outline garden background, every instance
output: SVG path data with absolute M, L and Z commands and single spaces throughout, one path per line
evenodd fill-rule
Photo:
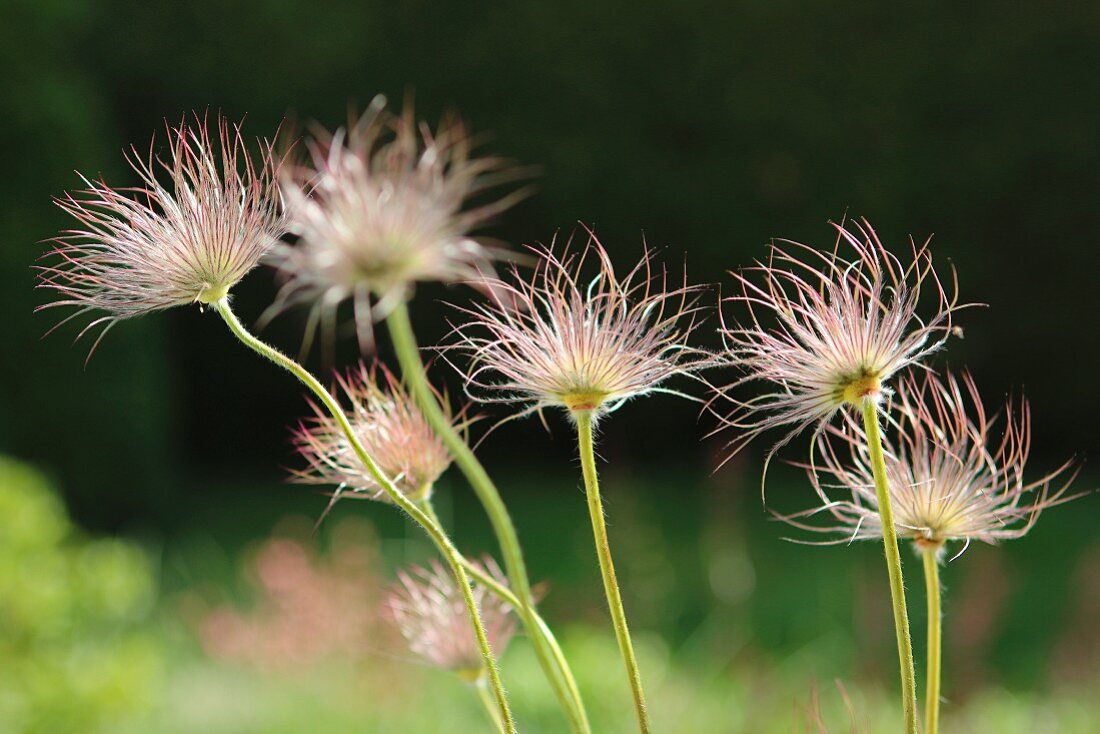
M 286 429 L 308 410 L 295 382 L 239 347 L 212 314 L 183 308 L 117 326 L 84 368 L 87 343 L 71 347 L 72 328 L 40 340 L 57 316 L 31 313 L 46 297 L 34 289 L 33 263 L 67 221 L 49 199 L 79 185 L 74 169 L 121 186 L 135 183 L 121 152 L 196 109 L 247 117 L 246 133 L 262 135 L 315 120 L 334 127 L 381 92 L 432 120 L 455 108 L 485 137 L 484 150 L 538 167 L 535 192 L 486 232 L 516 245 L 568 236 L 579 220 L 592 225 L 620 264 L 637 260 L 644 240 L 695 281 L 732 291 L 728 271 L 763 256 L 771 236 L 830 245 L 828 219 L 866 215 L 895 249 L 933 234 L 936 261 L 957 267 L 963 300 L 988 305 L 959 313 L 963 334 L 936 363 L 971 368 L 990 405 L 1023 388 L 1033 405 L 1036 474 L 1075 454 L 1085 460 L 1079 489 L 1098 486 L 1100 318 L 1095 295 L 1100 263 L 1100 6 L 1090 3 L 933 3 L 907 11 L 855 2 L 414 2 L 259 0 L 176 4 L 5 0 L 0 43 L 0 122 L 7 172 L 0 180 L 0 304 L 5 342 L 0 359 L 0 463 L 0 732 L 173 731 L 478 731 L 480 712 L 458 683 L 396 656 L 367 622 L 374 592 L 396 565 L 429 557 L 428 548 L 390 507 L 346 501 L 313 533 L 327 499 L 284 480 L 293 456 Z M 663 731 L 795 731 L 816 687 L 835 730 L 848 726 L 834 678 L 841 678 L 862 722 L 893 721 L 894 648 L 877 544 L 815 548 L 791 544 L 760 504 L 764 439 L 719 469 L 724 440 L 694 404 L 660 396 L 628 405 L 602 425 L 608 510 L 631 626 L 637 630 L 657 725 Z M 947 731 L 1091 732 L 1100 714 L 1093 692 L 1100 681 L 1100 499 L 1094 495 L 1045 514 L 1029 537 L 998 548 L 974 547 L 946 568 Z M 570 431 L 555 415 L 502 426 L 479 448 L 515 516 L 534 577 L 549 580 L 546 614 L 562 631 L 601 731 L 630 731 L 629 701 L 603 607 Z M 503 660 L 520 722 L 530 732 L 562 727 L 523 640 Z M 486 522 L 460 476 L 448 474 L 438 490 L 440 508 L 464 550 L 495 551 Z M 422 287 L 412 305 L 422 344 L 439 343 L 467 290 Z M 769 476 L 768 501 L 780 510 L 810 506 L 811 490 L 797 470 L 777 464 Z M 274 296 L 273 274 L 261 268 L 238 288 L 237 311 L 252 323 Z M 279 317 L 263 334 L 291 351 L 300 343 L 304 314 Z M 916 564 L 910 562 L 910 605 L 919 642 L 924 605 Z M 702 344 L 717 347 L 712 316 L 699 332 Z M 454 374 L 439 363 L 433 375 L 460 393 Z M 337 362 L 357 357 L 349 338 Z

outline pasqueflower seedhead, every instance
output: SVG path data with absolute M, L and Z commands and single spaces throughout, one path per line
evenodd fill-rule
M 389 480 L 406 496 L 415 501 L 429 498 L 434 484 L 453 460 L 401 382 L 384 368 L 360 366 L 357 370 L 336 379 L 349 406 L 347 417 L 364 448 Z M 391 501 L 377 480 L 362 463 L 338 422 L 322 407 L 314 405 L 315 415 L 295 430 L 294 442 L 307 464 L 307 468 L 293 472 L 293 479 L 303 483 L 336 486 L 335 497 L 347 496 Z
M 995 543 L 1027 534 L 1043 509 L 1073 498 L 1066 496 L 1069 480 L 1052 489 L 1052 484 L 1070 469 L 1072 461 L 1029 483 L 1023 476 L 1031 445 L 1030 409 L 1026 400 L 1009 401 L 1001 415 L 987 416 L 970 374 L 943 380 L 930 372 L 918 377 L 910 373 L 899 384 L 885 445 L 885 464 L 898 537 L 907 538 L 924 547 L 942 548 L 947 541 Z M 847 539 L 882 538 L 882 529 L 866 438 L 858 421 L 847 419 L 841 427 L 831 427 L 818 442 L 821 459 L 807 469 L 822 506 L 787 519 L 800 527 L 843 536 L 837 542 Z M 824 527 L 805 524 L 798 518 L 828 512 L 837 522 Z M 828 494 L 838 488 L 850 494 L 850 499 L 834 500 Z
M 722 327 L 728 361 L 745 374 L 719 393 L 735 403 L 724 424 L 740 432 L 731 444 L 735 452 L 759 433 L 775 427 L 791 427 L 779 446 L 811 425 L 820 431 L 843 406 L 858 406 L 867 400 L 879 402 L 890 393 L 888 383 L 894 375 L 941 347 L 953 329 L 951 319 L 958 298 L 948 292 L 934 270 L 927 240 L 922 246 L 911 240 L 911 255 L 905 263 L 884 246 L 867 220 L 834 226 L 839 237 L 832 253 L 789 241 L 773 242 L 769 259 L 734 275 L 742 291 L 728 300 L 746 305 L 751 315 L 748 321 Z M 773 389 L 745 402 L 729 396 L 739 387 L 751 382 L 766 382 Z M 930 302 L 929 317 L 922 317 L 917 311 L 925 294 Z M 770 323 L 762 323 L 758 312 L 771 312 Z M 843 258 L 841 244 L 854 255 Z
M 483 674 L 483 659 L 462 593 L 452 574 L 437 561 L 433 561 L 428 569 L 415 566 L 398 573 L 398 581 L 392 585 L 384 603 L 385 613 L 396 625 L 412 652 L 433 666 L 453 672 L 474 681 Z M 472 588 L 490 647 L 498 657 L 503 653 L 516 630 L 516 616 L 511 606 L 482 586 L 475 583 Z M 488 558 L 477 566 L 501 584 L 507 587 L 507 579 L 494 561 Z
M 302 303 L 312 308 L 307 343 L 318 324 L 330 341 L 338 305 L 347 300 L 353 301 L 357 332 L 363 346 L 371 344 L 374 323 L 407 298 L 418 281 L 465 282 L 491 271 L 493 261 L 506 255 L 504 250 L 470 234 L 526 194 L 521 191 L 469 208 L 469 199 L 517 178 L 522 174 L 497 158 L 473 156 L 473 143 L 460 120 L 446 117 L 435 131 L 417 121 L 411 109 L 396 117 L 386 112 L 383 98 L 378 98 L 356 123 L 331 134 L 321 131 L 308 144 L 310 163 L 286 167 L 282 181 L 292 232 L 298 236 L 297 244 L 276 247 L 272 260 L 286 280 L 271 313 Z
M 58 199 L 57 204 L 79 222 L 78 227 L 61 234 L 47 258 L 54 262 L 39 268 L 40 286 L 54 291 L 60 298 L 40 308 L 66 306 L 78 309 L 64 321 L 86 313 L 105 311 L 84 327 L 81 335 L 102 325 L 101 337 L 118 320 L 180 305 L 217 302 L 256 265 L 283 230 L 274 159 L 270 144 L 262 143 L 258 160 L 251 157 L 238 126 L 218 116 L 213 135 L 205 118 L 197 116 L 192 124 L 186 121 L 168 130 L 169 160 L 161 160 L 152 151 L 144 158 L 133 148 L 128 159 L 141 180 L 138 187 L 116 189 L 82 176 L 87 189 Z M 163 184 L 157 173 L 167 174 Z
M 513 266 L 511 282 L 494 282 L 489 288 L 490 300 L 462 312 L 469 319 L 456 327 L 451 349 L 466 353 L 470 361 L 465 373 L 469 395 L 479 401 L 526 404 L 525 414 L 551 406 L 601 415 L 614 410 L 630 398 L 665 389 L 662 385 L 673 376 L 692 373 L 704 360 L 703 354 L 685 344 L 696 323 L 698 288 L 685 285 L 669 288 L 667 272 L 653 270 L 652 252 L 646 249 L 640 262 L 623 277 L 617 276 L 608 254 L 592 233 L 579 254 L 555 254 L 552 247 L 535 249 L 539 261 L 528 281 Z M 590 261 L 595 267 L 595 276 L 585 283 L 582 273 Z

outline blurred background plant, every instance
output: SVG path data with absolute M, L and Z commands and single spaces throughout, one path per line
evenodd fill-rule
M 376 650 L 373 633 L 358 643 L 232 654 L 226 641 L 320 625 L 332 609 L 312 610 L 299 589 L 366 583 L 338 559 L 337 520 L 370 517 L 371 579 L 431 555 L 395 512 L 363 503 L 338 505 L 315 539 L 309 530 L 328 499 L 281 480 L 291 459 L 285 428 L 305 412 L 300 392 L 274 369 L 263 369 L 196 309 L 178 309 L 115 329 L 87 367 L 64 333 L 39 341 L 53 320 L 35 316 L 32 264 L 66 220 L 48 198 L 78 185 L 73 168 L 134 184 L 120 151 L 195 108 L 248 116 L 247 132 L 267 135 L 285 116 L 336 126 L 382 91 L 395 101 L 414 91 L 418 111 L 432 121 L 452 105 L 489 137 L 486 151 L 543 167 L 537 191 L 489 232 L 511 243 L 547 240 L 579 219 L 595 224 L 616 263 L 638 260 L 640 230 L 668 263 L 686 257 L 692 282 L 730 282 L 723 272 L 762 255 L 771 235 L 827 244 L 826 218 L 865 213 L 891 246 L 935 232 L 935 257 L 958 265 L 964 300 L 991 304 L 959 316 L 966 338 L 952 344 L 951 364 L 971 367 L 989 398 L 1024 385 L 1034 409 L 1036 466 L 1098 453 L 1100 310 L 1087 306 L 1100 265 L 1095 200 L 1100 187 L 1100 5 L 1085 3 L 939 3 L 905 11 L 862 3 L 563 3 L 499 5 L 286 0 L 165 4 L 132 0 L 8 2 L 0 52 L 6 175 L 0 181 L 0 299 L 6 339 L 0 362 L 0 451 L 44 468 L 59 493 L 23 464 L 5 463 L 0 497 L 34 495 L 53 530 L 0 515 L 0 731 L 479 731 L 483 714 L 447 677 Z M 895 715 L 892 692 L 876 688 L 893 673 L 877 548 L 870 545 L 813 552 L 785 542 L 758 502 L 763 442 L 712 475 L 722 448 L 684 401 L 654 399 L 627 406 L 600 446 L 619 570 L 657 720 L 709 732 L 799 731 L 815 679 L 829 731 L 847 731 L 848 714 L 828 681 L 841 677 L 869 731 Z M 1100 713 L 1092 695 L 1100 673 L 1098 496 L 1046 514 L 1026 540 L 997 549 L 976 547 L 945 570 L 946 731 L 1091 732 Z M 601 666 L 618 662 L 605 621 L 569 433 L 528 421 L 500 428 L 479 448 L 512 510 L 535 578 L 552 581 L 544 607 L 583 680 L 597 732 L 629 731 L 628 695 Z M 522 638 L 504 660 L 518 715 L 529 732 L 561 725 Z M 494 550 L 485 521 L 461 479 L 447 473 L 436 488 L 439 510 L 469 553 Z M 467 292 L 424 286 L 411 307 L 422 344 L 438 344 L 447 329 L 440 300 L 465 300 Z M 803 509 L 810 492 L 800 471 L 774 466 L 768 496 L 780 512 Z M 273 299 L 274 276 L 261 269 L 242 282 L 235 305 L 250 325 Z M 298 347 L 304 315 L 287 314 L 262 334 L 285 349 Z M 262 557 L 298 582 L 263 582 Z M 274 529 L 281 547 L 269 557 L 260 550 Z M 1096 471 L 1086 462 L 1080 488 L 1096 487 Z M 336 360 L 348 364 L 357 351 L 349 337 Z M 414 708 L 391 690 L 423 692 Z M 31 555 L 56 565 L 33 575 Z M 57 680 L 18 675 L 30 665 Z
M 0 732 L 102 731 L 156 705 L 161 691 L 164 662 L 163 649 L 150 617 L 156 597 L 156 583 L 149 557 L 134 543 L 110 538 L 87 538 L 71 524 L 63 506 L 42 475 L 19 463 L 0 457 Z
M 432 558 L 432 551 L 410 524 L 350 516 L 330 521 L 315 535 L 312 517 L 292 514 L 292 502 L 232 501 L 220 513 L 191 517 L 181 533 L 158 544 L 90 538 L 73 527 L 43 475 L 25 465 L 6 459 L 0 465 L 0 592 L 0 732 L 284 732 L 353 730 L 419 732 L 486 730 L 484 714 L 459 680 L 416 660 L 378 612 L 381 594 L 395 567 Z M 876 554 L 865 554 L 850 573 L 841 561 L 767 539 L 775 527 L 747 531 L 731 513 L 718 513 L 689 528 L 699 508 L 671 514 L 631 500 L 620 504 L 616 527 L 631 527 L 628 572 L 636 582 L 626 589 L 643 615 L 636 641 L 641 662 L 651 677 L 654 724 L 662 730 L 776 734 L 805 731 L 885 731 L 897 725 L 896 696 L 878 682 L 892 673 L 890 629 L 868 621 L 886 611 Z M 1087 734 L 1100 714 L 1095 698 L 1097 637 L 1083 624 L 1100 594 L 1100 585 L 1086 554 L 1068 577 L 1084 590 L 1071 613 L 1047 609 L 1030 622 L 1043 626 L 1047 615 L 1070 618 L 1049 634 L 1054 663 L 1025 685 L 995 658 L 999 648 L 1027 650 L 1008 622 L 1021 616 L 1004 603 L 1035 584 L 1030 578 L 1008 579 L 1007 568 L 1018 561 L 975 548 L 953 599 L 957 620 L 947 635 L 957 669 L 950 677 L 958 694 L 946 708 L 945 730 Z M 549 590 L 545 607 L 560 623 L 560 635 L 589 702 L 595 732 L 633 732 L 625 681 L 619 676 L 616 642 L 604 622 L 599 585 L 587 563 L 588 530 L 581 524 L 559 538 L 558 547 L 570 559 Z M 526 732 L 557 731 L 561 718 L 527 639 L 515 640 L 503 658 L 517 715 Z M 241 533 L 235 520 L 250 506 L 272 530 Z M 569 515 L 541 507 L 547 537 Z M 1041 553 L 1072 558 L 1076 550 L 1058 552 L 1059 538 L 1047 535 Z M 794 605 L 792 587 L 798 579 L 813 579 L 802 605 Z M 665 481 L 630 479 L 645 494 Z M 845 679 L 843 694 L 824 676 L 834 673 Z

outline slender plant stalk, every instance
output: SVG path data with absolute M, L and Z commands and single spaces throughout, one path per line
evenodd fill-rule
M 359 459 L 393 502 L 412 517 L 428 534 L 448 563 L 464 597 L 503 726 L 502 730 L 509 734 L 515 734 L 516 730 L 495 658 L 490 648 L 474 595 L 460 554 L 440 527 L 411 500 L 398 490 L 375 462 L 360 441 L 342 408 L 336 400 L 309 371 L 292 359 L 251 334 L 237 318 L 230 307 L 227 298 L 215 302 L 215 307 L 234 335 L 249 348 L 290 372 L 302 382 L 326 408 L 338 423 Z
M 497 731 L 501 734 L 505 734 L 506 729 L 489 687 L 486 683 L 485 678 L 481 677 L 473 684 L 477 691 L 479 699 L 482 703 L 488 716 L 493 722 Z
M 938 734 L 940 701 L 942 641 L 941 585 L 939 578 L 939 563 L 938 559 L 939 545 L 929 545 L 922 549 L 926 587 L 928 627 L 927 646 L 927 680 L 925 718 L 925 734 Z
M 576 411 L 574 415 L 576 422 L 580 457 L 593 533 L 606 596 L 608 602 L 616 636 L 629 679 L 640 730 L 644 734 L 649 734 L 651 729 L 640 675 L 629 631 L 617 581 L 605 525 L 593 445 L 593 417 L 591 411 Z
M 562 650 L 551 630 L 541 616 L 536 612 L 535 617 L 537 629 L 536 633 L 541 636 L 549 648 L 560 673 L 563 677 L 564 684 L 572 696 L 579 700 L 579 690 Z M 518 610 L 520 604 L 518 598 L 505 586 L 498 582 L 475 565 L 464 559 L 468 573 L 480 583 Z
M 581 701 L 579 689 L 557 639 L 537 610 L 533 610 L 536 623 L 535 633 L 540 636 L 549 649 L 556 666 L 554 673 L 562 676 L 561 684 L 565 686 L 574 701 Z M 521 609 L 521 603 L 514 593 L 505 585 L 463 556 L 462 561 L 468 574 L 478 583 L 517 610 Z M 429 497 L 418 502 L 421 508 L 438 526 L 443 527 Z
M 586 711 L 571 671 L 559 648 L 555 654 L 542 631 L 546 627 L 538 616 L 525 563 L 514 525 L 495 485 L 473 452 L 445 414 L 430 386 L 419 352 L 406 305 L 402 304 L 392 310 L 386 321 L 405 382 L 429 424 L 445 444 L 485 509 L 499 543 L 512 590 L 519 602 L 516 606 L 540 663 L 575 734 L 592 734 Z
M 868 444 L 884 541 L 885 557 L 889 578 L 899 658 L 903 713 L 906 734 L 917 734 L 916 689 L 913 656 L 901 563 L 886 471 L 881 433 L 876 404 L 869 399 L 862 402 L 862 413 Z

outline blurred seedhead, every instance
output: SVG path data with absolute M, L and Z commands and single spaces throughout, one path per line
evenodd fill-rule
M 382 584 L 378 567 L 379 561 L 371 527 L 363 523 L 346 521 L 334 526 L 332 548 L 323 555 L 315 551 L 316 544 L 294 535 L 277 535 L 263 542 L 247 562 L 246 575 L 256 594 L 251 607 L 243 609 L 225 603 L 211 607 L 199 601 L 198 630 L 206 653 L 216 659 L 272 670 L 297 670 L 343 658 L 359 659 L 386 645 L 386 626 L 379 624 L 378 607 Z
M 475 155 L 476 142 L 456 115 L 447 115 L 434 130 L 417 119 L 410 103 L 399 116 L 386 111 L 386 100 L 379 95 L 359 119 L 331 133 L 318 127 L 306 143 L 308 159 L 286 167 L 281 182 L 295 244 L 279 244 L 270 257 L 284 283 L 266 318 L 299 304 L 310 309 L 303 352 L 307 350 L 319 328 L 328 348 L 334 339 L 338 305 L 346 301 L 353 302 L 356 331 L 362 349 L 373 346 L 373 324 L 411 296 L 416 283 L 426 281 L 450 283 L 475 281 L 492 270 L 493 261 L 510 256 L 502 245 L 472 234 L 529 193 L 524 189 L 485 199 L 487 194 L 530 174 L 500 158 Z
M 482 656 L 462 593 L 451 572 L 434 560 L 427 568 L 416 566 L 398 572 L 398 579 L 390 588 L 385 601 L 384 612 L 403 636 L 410 650 L 429 665 L 454 672 L 468 681 L 477 682 L 485 674 Z M 502 655 L 516 630 L 517 620 L 513 607 L 482 585 L 474 583 L 473 590 L 490 647 L 498 658 Z M 507 579 L 495 562 L 487 558 L 477 565 L 501 585 L 507 586 Z

